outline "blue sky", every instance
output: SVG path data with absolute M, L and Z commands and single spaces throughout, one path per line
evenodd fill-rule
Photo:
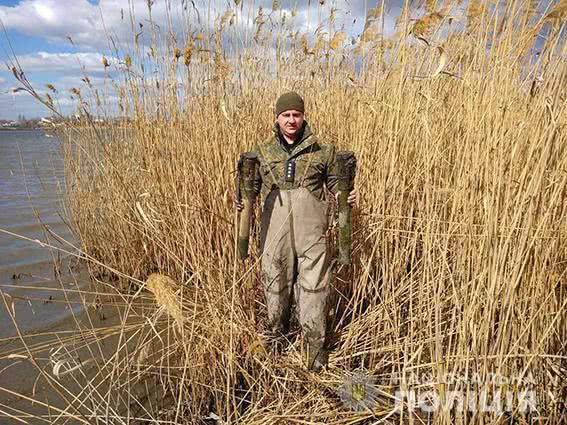
M 101 52 L 106 51 L 106 46 L 99 44 L 94 29 L 97 25 L 96 18 L 99 1 L 91 0 L 0 0 L 0 18 L 6 29 L 6 34 L 0 34 L 0 61 L 3 65 L 0 69 L 0 119 L 14 119 L 20 115 L 24 115 L 28 118 L 45 116 L 50 114 L 47 109 L 25 93 L 13 93 L 13 89 L 17 86 L 17 82 L 5 66 L 13 59 L 12 50 L 20 62 L 28 78 L 41 93 L 45 92 L 45 83 L 52 83 L 65 89 L 78 84 L 83 73 L 79 62 L 84 63 L 87 75 L 102 74 L 96 68 L 100 66 Z M 73 107 L 69 96 L 63 95 L 60 103 L 63 113 L 70 113 Z M 77 38 L 77 43 L 71 44 L 66 35 Z M 92 26 L 87 23 L 86 18 L 91 19 Z M 90 35 L 94 36 L 89 40 Z
M 70 100 L 69 88 L 79 86 L 81 76 L 88 75 L 95 86 L 99 87 L 105 84 L 105 73 L 101 62 L 103 54 L 109 56 L 109 33 L 128 50 L 132 36 L 129 20 L 130 6 L 134 12 L 136 24 L 148 21 L 147 0 L 0 0 L 0 20 L 7 30 L 7 38 L 0 33 L 0 61 L 3 65 L 13 59 L 9 42 L 28 78 L 41 93 L 45 92 L 45 83 L 53 83 L 58 89 L 61 108 L 64 113 L 72 113 L 74 103 Z M 280 10 L 297 9 L 296 27 L 305 31 L 313 31 L 319 18 L 329 12 L 332 6 L 337 7 L 345 20 L 350 22 L 350 31 L 361 31 L 367 8 L 375 6 L 375 0 L 327 0 L 324 6 L 319 6 L 319 0 L 280 0 Z M 174 28 L 199 28 L 212 28 L 213 22 L 203 22 L 210 7 L 214 16 L 222 15 L 229 3 L 234 8 L 234 0 L 168 0 L 171 6 L 170 17 Z M 13 119 L 22 114 L 29 118 L 49 115 L 49 111 L 24 92 L 13 93 L 17 83 L 6 67 L 2 66 L 0 70 L 0 119 Z M 166 27 L 168 21 L 167 0 L 153 0 L 152 17 L 157 24 Z M 273 0 L 242 0 L 244 17 L 247 8 L 254 3 L 254 12 L 260 4 L 268 14 L 271 10 Z M 389 0 L 387 9 L 394 14 L 401 0 Z M 393 17 L 385 25 L 393 29 Z M 201 20 L 197 24 L 197 14 Z
M 104 68 L 101 63 L 103 54 L 109 57 L 109 34 L 120 43 L 121 51 L 127 51 L 131 45 L 132 33 L 129 22 L 129 9 L 133 10 L 136 24 L 148 22 L 147 0 L 0 0 L 0 20 L 6 28 L 7 36 L 0 33 L 0 119 L 13 119 L 22 114 L 29 118 L 49 115 L 49 111 L 25 93 L 12 93 L 17 82 L 4 65 L 12 59 L 9 41 L 28 78 L 39 91 L 44 92 L 46 83 L 52 83 L 58 88 L 61 108 L 64 113 L 72 112 L 74 103 L 69 98 L 69 88 L 80 86 L 82 75 L 88 75 L 96 88 L 107 84 Z M 296 28 L 312 34 L 320 18 L 325 16 L 335 6 L 338 10 L 337 27 L 342 27 L 350 36 L 358 36 L 362 30 L 368 8 L 381 4 L 382 0 L 324 0 L 324 6 L 319 6 L 320 0 L 280 0 L 280 10 L 297 9 Z M 171 7 L 168 18 L 167 0 L 153 0 L 152 15 L 155 22 L 165 29 L 169 21 L 176 30 L 211 28 L 214 22 L 203 22 L 210 7 L 212 17 L 222 15 L 229 3 L 234 8 L 234 0 L 168 0 Z M 404 0 L 386 0 L 385 36 L 393 33 L 395 19 Z M 255 10 L 251 12 L 252 19 L 258 6 L 263 5 L 266 14 L 270 13 L 273 0 L 242 0 L 244 17 L 247 5 L 254 3 Z M 422 0 L 408 0 L 414 5 L 411 12 L 413 18 L 418 18 L 423 15 Z M 242 23 L 238 30 L 250 31 L 250 24 Z M 459 2 L 463 13 L 465 1 Z M 197 24 L 197 14 L 201 20 Z

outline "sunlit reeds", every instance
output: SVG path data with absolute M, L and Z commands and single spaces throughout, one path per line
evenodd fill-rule
M 284 10 L 285 2 L 273 2 L 272 10 L 248 10 L 237 2 L 219 16 L 213 29 L 187 27 L 175 43 L 163 34 L 157 43 L 123 55 L 124 67 L 105 57 L 100 67 L 113 69 L 121 119 L 98 125 L 88 117 L 93 111 L 82 105 L 83 122 L 64 129 L 68 203 L 83 250 L 100 264 L 88 263 L 92 275 L 113 269 L 132 277 L 135 281 L 119 276 L 113 285 L 128 288 L 136 297 L 125 295 L 124 318 L 116 327 L 92 331 L 93 338 L 117 331 L 125 343 L 104 364 L 116 386 L 86 392 L 124 398 L 134 383 L 152 382 L 166 404 L 139 402 L 140 416 L 190 424 L 211 413 L 231 423 L 353 423 L 382 419 L 394 423 L 493 423 L 512 420 L 525 424 L 537 416 L 559 424 L 564 418 L 566 360 L 565 231 L 566 143 L 564 35 L 553 18 L 561 13 L 562 2 L 539 14 L 519 0 L 506 5 L 490 1 L 450 2 L 425 2 L 423 11 L 401 10 L 394 38 L 384 34 L 380 19 L 388 10 L 383 1 L 368 12 L 362 34 L 358 38 L 324 20 L 313 33 L 293 26 L 294 11 Z M 333 294 L 330 368 L 319 376 L 305 371 L 297 340 L 293 336 L 280 356 L 271 353 L 264 335 L 265 315 L 257 254 L 240 264 L 235 255 L 235 214 L 232 203 L 236 157 L 270 134 L 275 97 L 288 88 L 304 94 L 309 121 L 324 140 L 357 153 L 360 165 L 357 185 L 363 201 L 356 215 L 355 265 L 337 268 Z M 431 378 L 422 386 L 444 396 L 455 388 L 471 397 L 475 389 L 442 379 L 500 376 L 515 380 L 506 387 L 516 397 L 528 381 L 537 393 L 537 413 L 437 411 L 428 416 L 397 409 L 395 389 L 413 387 L 401 378 L 414 374 Z M 338 389 L 351 371 L 363 366 L 378 380 L 373 409 L 354 411 L 341 403 Z M 323 18 L 332 12 L 327 2 L 313 2 Z M 145 300 L 140 310 L 128 307 L 139 298 Z M 280 37 L 284 47 L 275 55 L 275 39 Z M 156 279 L 155 271 L 170 277 Z M 544 29 L 548 38 L 537 41 Z

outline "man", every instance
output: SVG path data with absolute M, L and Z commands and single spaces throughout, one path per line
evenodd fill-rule
M 299 322 L 302 328 L 308 368 L 318 371 L 327 364 L 328 356 L 325 344 L 326 332 L 326 304 L 329 291 L 329 270 L 331 262 L 325 235 L 328 227 L 328 205 L 325 199 L 324 186 L 336 196 L 337 190 L 337 178 L 334 165 L 335 153 L 334 146 L 322 143 L 312 132 L 304 117 L 305 108 L 303 99 L 296 92 L 288 92 L 278 98 L 275 110 L 276 120 L 272 135 L 256 147 L 260 166 L 256 182 L 257 192 L 262 194 L 263 206 L 261 216 L 261 239 L 260 244 L 262 275 L 265 290 L 270 330 L 277 335 L 285 335 L 289 327 L 291 298 L 294 293 Z M 354 191 L 349 194 L 348 203 L 352 206 L 357 202 L 357 195 Z M 242 210 L 242 204 L 238 202 L 237 209 Z

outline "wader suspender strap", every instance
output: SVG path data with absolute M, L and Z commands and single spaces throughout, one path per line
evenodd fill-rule
M 268 167 L 269 172 L 272 178 L 273 184 L 274 185 L 279 188 L 279 186 L 277 183 L 277 181 L 272 171 L 271 167 Z M 258 149 L 259 149 L 262 156 L 262 157 L 266 158 L 266 156 L 263 151 L 260 145 L 258 145 Z
M 299 187 L 303 187 L 303 183 L 306 177 L 308 168 L 309 168 L 313 159 L 311 157 L 307 166 L 304 171 Z M 277 181 L 272 171 L 271 167 L 268 168 L 270 174 L 272 178 L 273 185 L 279 188 L 278 182 Z M 263 151 L 261 146 L 259 145 L 258 144 L 258 148 L 261 154 L 265 159 L 267 157 L 266 156 Z M 312 154 L 313 150 L 314 145 L 312 144 L 309 148 Z M 314 135 L 310 135 L 302 142 L 304 142 L 313 136 Z
M 299 187 L 303 187 L 303 184 L 307 175 L 307 172 L 313 160 L 313 158 L 311 157 L 306 167 L 305 168 L 304 173 L 299 184 Z M 309 148 L 311 154 L 313 151 L 313 145 L 314 147 L 313 143 Z M 310 135 L 309 137 L 311 137 Z

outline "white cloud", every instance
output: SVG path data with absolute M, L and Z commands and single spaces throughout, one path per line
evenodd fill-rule
M 82 88 L 81 75 L 87 74 L 95 88 L 104 90 L 108 96 L 112 96 L 111 84 L 103 79 L 102 55 L 94 52 L 111 51 L 110 35 L 121 55 L 128 51 L 133 39 L 133 32 L 141 33 L 140 42 L 144 44 L 149 42 L 150 30 L 147 0 L 100 0 L 96 6 L 86 0 L 20 0 L 16 6 L 0 6 L 0 19 L 7 29 L 53 41 L 68 43 L 68 35 L 81 53 L 55 53 L 39 52 L 18 56 L 18 60 L 29 78 L 39 78 L 42 82 L 35 86 L 40 91 L 45 90 L 43 73 L 49 73 L 50 82 L 57 87 L 62 103 L 69 103 L 68 88 L 73 87 Z M 272 0 L 257 0 L 253 2 L 241 2 L 245 6 L 237 8 L 232 0 L 158 0 L 153 3 L 152 18 L 163 40 L 169 33 L 169 28 L 177 35 L 178 45 L 184 46 L 184 33 L 209 32 L 218 17 L 230 6 L 233 11 L 238 10 L 238 18 L 233 26 L 224 33 L 241 43 L 253 40 L 256 26 L 255 20 L 259 5 L 263 7 L 265 22 L 264 32 L 278 31 L 280 12 L 271 13 Z M 328 17 L 332 6 L 338 8 L 336 30 L 344 31 L 354 36 L 361 33 L 366 13 L 365 6 L 370 7 L 376 3 L 359 0 L 336 0 L 321 7 L 317 1 L 281 0 L 282 12 L 286 12 L 288 23 L 291 19 L 291 7 L 297 7 L 294 29 L 300 32 L 311 31 L 321 22 L 325 22 L 324 30 L 328 32 Z M 30 97 L 17 95 L 0 96 L 0 110 L 9 105 L 14 109 L 29 107 L 37 111 L 38 105 L 31 106 Z M 400 11 L 397 5 L 402 0 L 391 0 L 387 11 L 394 15 Z M 393 16 L 385 20 L 385 33 L 393 32 Z M 109 70 L 115 71 L 116 59 L 108 57 L 112 65 Z M 6 89 L 9 76 L 0 79 Z M 142 49 L 139 57 L 144 57 L 147 52 Z M 16 55 L 19 48 L 15 45 Z
M 69 35 L 77 45 L 100 48 L 107 45 L 108 38 L 105 34 L 105 27 L 111 31 L 118 32 L 128 28 L 128 21 L 121 19 L 121 9 L 128 11 L 128 0 L 101 0 L 99 6 L 94 5 L 85 0 L 22 0 L 19 4 L 12 6 L 0 6 L 0 18 L 8 30 L 16 30 L 29 35 L 44 37 L 53 41 L 66 41 Z M 132 3 L 140 3 L 139 0 Z
M 16 86 L 6 86 L 10 88 L 8 90 L 0 89 L 0 119 L 14 119 L 21 114 L 29 118 L 50 115 L 51 113 L 48 108 L 35 99 L 28 93 L 24 91 L 13 92 Z M 57 90 L 57 93 L 51 93 L 56 108 L 65 115 L 76 111 L 79 103 L 78 99 L 70 91 L 71 87 L 77 88 L 81 90 L 83 100 L 88 110 L 95 115 L 97 114 L 96 102 L 92 94 L 94 94 L 79 77 L 67 76 L 52 82 Z M 105 84 L 105 78 L 89 77 L 93 90 L 98 90 L 105 105 L 103 109 L 111 114 L 117 109 L 118 97 L 113 86 L 109 84 Z M 32 85 L 40 96 L 44 96 L 45 93 L 49 91 L 43 83 L 32 81 Z
M 98 4 L 94 5 L 86 0 L 22 0 L 16 6 L 0 6 L 0 18 L 8 30 L 14 30 L 30 35 L 42 37 L 52 41 L 67 42 L 69 35 L 76 45 L 96 49 L 108 49 L 110 34 L 118 43 L 130 43 L 133 37 L 132 31 L 141 32 L 143 37 L 149 38 L 149 13 L 146 0 L 100 0 Z M 229 3 L 233 10 L 237 9 L 232 1 L 220 0 L 173 0 L 169 2 L 160 0 L 153 3 L 151 16 L 162 34 L 167 34 L 170 27 L 174 32 L 179 34 L 186 30 L 191 31 L 213 27 L 215 18 L 223 14 Z M 296 23 L 303 30 L 314 30 L 319 20 L 327 17 L 331 9 L 328 4 L 321 8 L 318 2 L 313 2 L 308 9 L 308 2 L 282 1 L 283 10 L 290 16 L 290 6 L 298 5 Z M 352 26 L 353 20 L 358 20 L 356 26 L 361 25 L 365 15 L 364 3 L 360 0 L 337 0 L 335 4 L 339 14 L 345 18 L 339 25 Z M 240 17 L 237 21 L 240 30 L 253 29 L 258 6 L 263 6 L 265 18 L 270 15 L 272 0 L 255 1 L 253 10 L 252 3 L 244 2 L 244 7 L 239 13 Z M 131 28 L 130 12 L 132 12 L 134 29 Z
M 61 77 L 57 84 L 63 84 L 69 87 L 86 84 L 82 76 L 74 75 L 70 75 L 68 76 Z M 109 82 L 108 78 L 101 77 L 97 77 L 89 76 L 89 80 L 92 86 L 99 87 L 104 85 L 104 84 Z
M 149 33 L 149 13 L 146 0 L 100 0 L 98 4 L 94 5 L 86 0 L 21 0 L 16 6 L 0 6 L 0 19 L 8 30 L 15 30 L 26 34 L 45 38 L 52 41 L 67 42 L 70 36 L 75 45 L 97 49 L 110 47 L 109 36 L 113 36 L 114 40 L 124 43 L 132 41 L 132 23 L 129 18 L 132 11 L 134 30 L 143 33 L 142 37 Z M 209 6 L 206 1 L 192 9 L 192 1 L 174 0 L 170 2 L 158 1 L 152 4 L 151 17 L 163 34 L 167 34 L 169 21 L 174 31 L 184 27 L 184 23 L 198 17 L 194 9 L 199 9 L 199 18 L 204 17 Z M 223 6 L 211 8 L 214 13 L 222 11 L 226 4 L 221 0 L 215 0 L 211 2 Z M 145 28 L 139 27 L 140 22 Z M 168 11 L 168 4 L 172 5 Z
M 85 0 L 23 0 L 15 6 L 0 6 L 0 18 L 8 30 L 16 30 L 26 34 L 45 37 L 52 40 L 62 40 L 68 35 L 89 33 L 93 36 L 97 31 L 96 9 Z
M 84 68 L 87 71 L 99 71 L 103 70 L 102 55 L 98 53 L 87 52 L 77 53 L 56 53 L 38 52 L 33 54 L 25 55 L 17 57 L 19 63 L 25 72 L 43 71 L 58 71 L 68 73 L 76 73 Z
M 0 119 L 14 119 L 19 115 L 24 115 L 29 118 L 50 115 L 50 111 L 27 93 L 19 92 L 21 93 L 0 93 Z M 68 113 L 67 109 L 63 112 Z

